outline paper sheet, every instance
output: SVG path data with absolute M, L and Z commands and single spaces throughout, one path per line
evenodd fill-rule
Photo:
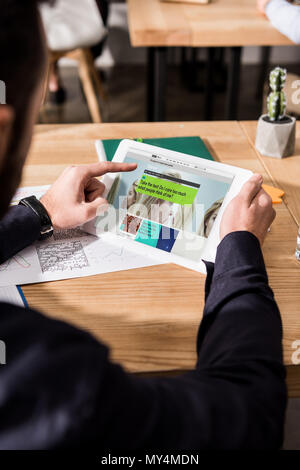
M 56 231 L 50 239 L 38 242 L 23 250 L 0 266 L 0 286 L 16 285 L 57 280 L 86 276 L 155 265 L 160 263 L 150 257 L 140 255 L 119 245 L 115 241 L 111 243 L 84 232 L 78 228 L 64 231 Z M 13 199 L 13 203 L 17 203 L 19 199 L 35 194 L 39 199 L 49 186 L 20 188 Z
M 15 286 L 8 286 L 4 287 L 0 287 L 0 302 L 6 302 L 12 304 L 13 304 L 24 307 L 24 302 L 17 287 Z

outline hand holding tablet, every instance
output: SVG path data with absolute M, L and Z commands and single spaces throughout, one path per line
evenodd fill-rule
M 113 206 L 116 214 L 115 224 L 106 224 L 102 215 L 86 227 L 88 231 L 104 237 L 115 238 L 121 245 L 133 247 L 138 252 L 168 262 L 173 262 L 201 272 L 206 272 L 202 259 L 214 261 L 220 237 L 219 233 L 221 217 L 227 205 L 238 193 L 242 186 L 252 175 L 250 171 L 208 160 L 130 140 L 124 140 L 120 143 L 112 162 L 137 163 L 137 168 L 133 171 L 116 175 L 106 175 L 103 180 L 107 190 L 104 194 Z
M 262 245 L 267 232 L 275 217 L 276 213 L 272 206 L 272 198 L 265 191 L 262 187 L 263 180 L 261 175 L 255 174 L 244 184 L 238 195 L 234 198 L 226 209 L 222 218 L 220 228 L 220 236 L 222 240 L 227 234 L 237 231 L 248 231 L 254 234 Z

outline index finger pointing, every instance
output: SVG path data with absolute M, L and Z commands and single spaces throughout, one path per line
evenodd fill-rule
M 104 162 L 98 162 L 100 163 L 93 164 L 86 166 L 86 173 L 88 177 L 98 177 L 111 172 L 123 172 L 132 171 L 136 169 L 138 164 L 134 163 L 126 163 Z

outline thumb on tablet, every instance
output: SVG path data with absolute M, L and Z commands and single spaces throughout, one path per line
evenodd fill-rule
M 241 198 L 247 203 L 248 207 L 250 206 L 253 200 L 261 189 L 261 187 L 263 180 L 262 176 L 259 174 L 255 174 L 251 176 L 251 177 L 243 186 L 239 194 L 240 199 Z

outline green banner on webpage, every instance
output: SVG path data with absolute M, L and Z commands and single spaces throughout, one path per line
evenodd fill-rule
M 136 189 L 137 193 L 145 194 L 150 196 L 168 201 L 174 203 L 182 205 L 189 205 L 193 203 L 197 193 L 198 188 L 191 187 L 180 184 L 175 182 L 162 179 L 143 174 Z

